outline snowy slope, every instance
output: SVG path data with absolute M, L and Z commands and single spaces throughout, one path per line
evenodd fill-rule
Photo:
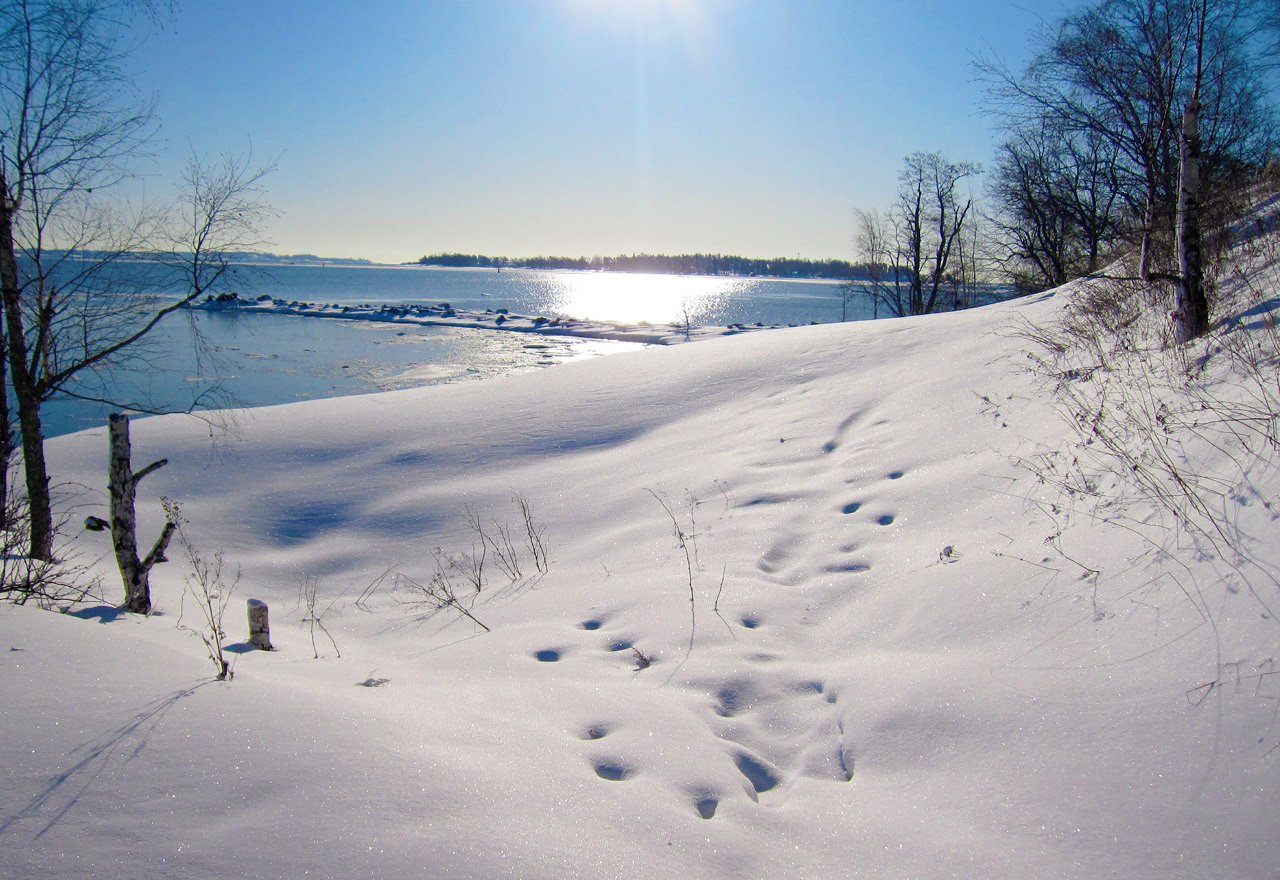
M 243 412 L 234 439 L 211 444 L 205 424 L 175 416 L 134 423 L 136 460 L 171 459 L 141 490 L 142 537 L 156 534 L 161 494 L 181 501 L 196 540 L 244 569 L 227 625 L 242 640 L 244 597 L 270 602 L 277 653 L 237 653 L 233 683 L 212 683 L 198 641 L 176 627 L 184 574 L 177 560 L 154 573 L 159 613 L 143 621 L 90 610 L 80 618 L 0 607 L 0 761 L 0 875 L 32 877 L 594 877 L 1140 878 L 1273 876 L 1278 854 L 1276 701 L 1268 683 L 1219 688 L 1197 705 L 1185 695 L 1228 660 L 1256 666 L 1272 653 L 1275 629 L 1248 594 L 1215 587 L 1213 627 L 1160 575 L 1164 565 L 1217 578 L 1214 559 L 1150 557 L 1138 537 L 1081 520 L 1052 544 L 1034 480 L 1010 460 L 1063 437 L 1059 421 L 1021 365 L 1025 342 L 1007 331 L 1017 318 L 1048 319 L 1076 291 L 1070 286 L 1051 296 L 922 319 L 796 328 L 623 354 L 500 379 Z M 472 609 L 490 633 L 449 612 L 416 611 L 386 582 L 358 607 L 358 594 L 389 567 L 426 581 L 434 548 L 469 549 L 466 512 L 513 521 L 512 492 L 528 497 L 551 545 L 551 571 L 510 584 L 495 572 Z M 93 487 L 105 482 L 104 431 L 62 437 L 50 446 L 59 481 Z M 341 649 L 314 660 L 297 590 L 311 576 L 335 605 L 324 619 Z M 86 533 L 76 547 L 108 574 L 106 538 Z M 1258 505 L 1239 511 L 1241 530 L 1268 534 L 1271 514 Z M 686 560 L 661 497 L 689 537 L 693 600 Z M 102 513 L 103 491 L 93 489 L 74 514 Z M 1102 573 L 1089 578 L 1065 553 Z

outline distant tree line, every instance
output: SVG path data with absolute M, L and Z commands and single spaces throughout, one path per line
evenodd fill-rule
M 581 257 L 537 257 L 521 259 L 450 253 L 425 256 L 418 260 L 419 265 L 470 268 L 496 268 L 559 269 L 685 275 L 712 275 L 791 278 L 817 278 L 837 280 L 864 279 L 871 275 L 870 267 L 841 260 L 811 260 L 792 258 L 761 259 L 716 254 L 657 255 L 651 254 Z

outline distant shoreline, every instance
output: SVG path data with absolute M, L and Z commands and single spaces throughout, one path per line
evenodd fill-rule
M 783 280 L 796 279 L 818 280 L 837 283 L 867 279 L 869 267 L 835 259 L 818 260 L 778 257 L 765 259 L 716 254 L 693 254 L 671 255 L 637 254 L 590 258 L 552 257 L 515 258 L 450 253 L 423 256 L 415 264 L 426 267 L 488 269 L 499 271 L 504 269 L 589 271 L 625 274 L 659 274 L 663 275 L 773 279 Z
M 407 263 L 388 263 L 328 261 L 298 261 L 238 259 L 232 261 L 234 265 L 266 269 L 279 267 L 298 268 L 363 269 L 456 272 L 475 272 L 496 273 L 498 269 L 485 267 L 462 267 L 426 265 L 415 262 Z M 665 277 L 733 279 L 804 284 L 837 285 L 845 283 L 849 280 L 815 277 L 790 277 L 686 274 L 654 272 L 646 273 L 583 269 L 552 269 L 517 267 L 503 267 L 502 272 L 529 272 L 626 275 L 649 275 Z M 858 283 L 866 283 L 861 279 L 853 279 Z

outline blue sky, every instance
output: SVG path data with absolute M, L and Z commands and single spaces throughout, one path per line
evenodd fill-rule
M 1024 0 L 1020 2 L 815 0 L 479 0 L 471 2 L 295 0 L 189 0 L 133 56 L 138 88 L 158 101 L 157 181 L 176 171 L 188 153 L 246 149 L 278 163 L 267 183 L 269 200 L 279 213 L 267 230 L 272 250 L 401 261 L 439 250 L 513 255 L 712 251 L 757 256 L 849 257 L 854 207 L 888 203 L 902 156 L 920 148 L 985 163 L 993 150 L 993 124 L 980 113 L 981 86 L 973 81 L 971 59 L 984 51 L 1021 64 L 1032 33 L 1069 7 L 1067 0 Z

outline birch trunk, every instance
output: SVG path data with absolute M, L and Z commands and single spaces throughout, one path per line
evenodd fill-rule
M 125 591 L 124 610 L 147 615 L 151 609 L 149 574 L 154 565 L 167 560 L 164 554 L 176 528 L 175 522 L 167 521 L 156 543 L 145 558 L 139 559 L 137 548 L 135 503 L 137 485 L 142 478 L 168 463 L 163 458 L 135 473 L 132 469 L 128 415 L 113 412 L 109 417 L 110 466 L 109 475 L 110 513 L 113 544 Z
M 1177 343 L 1182 344 L 1205 333 L 1208 329 L 1208 307 L 1203 275 L 1203 248 L 1201 222 L 1202 204 L 1201 179 L 1199 170 L 1200 139 L 1198 130 L 1199 100 L 1194 95 L 1183 113 L 1177 210 L 1177 251 L 1179 263 L 1179 281 L 1175 288 L 1174 323 L 1174 338 Z

